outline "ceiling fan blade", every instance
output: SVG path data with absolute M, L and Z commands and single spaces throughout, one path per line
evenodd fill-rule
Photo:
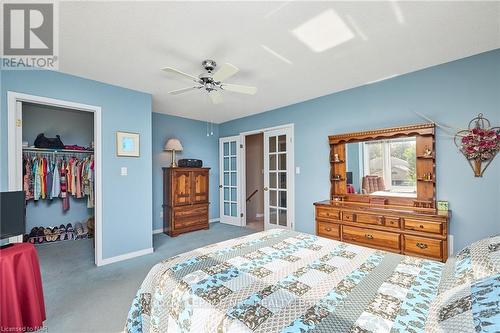
M 223 102 L 223 98 L 221 93 L 219 92 L 221 91 L 213 90 L 209 92 L 209 96 L 213 104 L 220 104 Z
M 195 76 L 188 74 L 174 68 L 170 67 L 166 67 L 162 69 L 163 71 L 175 74 L 184 78 L 188 78 L 197 82 L 199 81 L 199 78 Z
M 253 95 L 257 92 L 257 87 L 241 85 L 231 84 L 223 84 L 222 83 L 221 88 L 228 91 L 246 94 Z
M 213 79 L 218 82 L 221 82 L 237 73 L 239 70 L 237 67 L 229 63 L 226 63 L 221 66 L 219 70 L 213 74 Z
M 176 95 L 184 93 L 192 90 L 199 89 L 202 87 L 200 86 L 196 86 L 192 87 L 188 87 L 176 90 L 170 91 L 167 93 L 174 95 Z

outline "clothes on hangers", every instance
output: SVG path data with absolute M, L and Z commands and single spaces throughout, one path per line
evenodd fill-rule
M 94 208 L 94 162 L 93 155 L 82 157 L 71 156 L 68 160 L 65 156 L 45 155 L 25 153 L 23 157 L 23 184 L 26 200 L 39 200 L 61 198 L 63 211 L 67 211 L 70 208 L 69 201 L 70 194 L 76 198 L 87 198 L 87 208 Z

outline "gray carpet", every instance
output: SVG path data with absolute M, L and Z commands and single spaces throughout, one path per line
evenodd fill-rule
M 154 235 L 154 253 L 152 254 L 100 267 L 94 265 L 94 255 L 91 240 L 68 241 L 37 246 L 41 266 L 47 317 L 45 323 L 46 331 L 51 333 L 68 332 L 117 332 L 122 331 L 131 302 L 138 288 L 152 266 L 161 260 L 205 245 L 253 233 L 252 229 L 231 226 L 218 223 L 212 223 L 209 230 L 197 231 L 171 238 L 163 234 Z

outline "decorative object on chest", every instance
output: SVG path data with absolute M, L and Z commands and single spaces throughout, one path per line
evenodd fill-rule
M 163 208 L 164 232 L 170 236 L 176 236 L 183 233 L 203 229 L 208 229 L 209 185 L 209 168 L 191 168 L 169 167 L 163 169 Z
M 436 210 L 435 143 L 435 125 L 430 123 L 350 133 L 329 136 L 330 152 L 330 200 L 315 203 L 316 219 L 316 233 L 321 236 L 394 252 L 444 261 L 448 258 L 447 249 L 448 227 L 450 211 Z
M 170 138 L 166 143 L 164 147 L 164 151 L 170 151 L 172 155 L 172 161 L 170 167 L 177 167 L 176 160 L 176 152 L 179 152 L 183 150 L 183 146 L 179 140 L 175 138 Z

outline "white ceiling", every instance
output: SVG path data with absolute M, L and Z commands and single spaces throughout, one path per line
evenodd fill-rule
M 60 71 L 129 88 L 151 93 L 153 97 L 153 111 L 218 123 L 265 111 L 476 54 L 500 47 L 500 2 L 272 2 L 62 2 L 60 6 Z M 240 72 L 230 79 L 229 83 L 256 85 L 260 90 L 253 96 L 224 92 L 225 104 L 213 106 L 203 91 L 195 91 L 179 96 L 168 95 L 168 91 L 192 85 L 192 82 L 175 79 L 159 69 L 169 65 L 196 76 L 202 72 L 201 61 L 207 57 L 220 63 L 229 62 L 240 68 Z M 316 42 L 330 48 L 320 52 L 314 51 L 296 37 L 301 34 L 296 29 L 313 18 L 331 11 L 341 19 L 330 27 L 331 20 L 316 25 L 323 29 L 335 29 L 332 33 L 319 30 Z M 287 59 L 271 54 L 270 49 Z

